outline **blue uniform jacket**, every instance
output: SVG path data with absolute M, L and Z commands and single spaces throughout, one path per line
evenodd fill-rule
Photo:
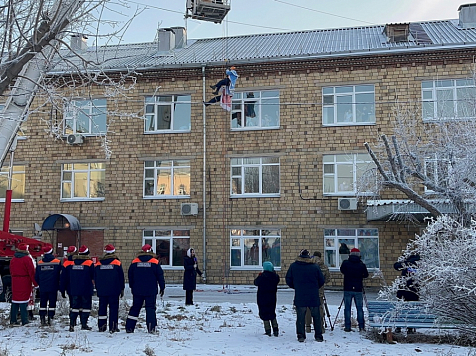
M 107 254 L 95 264 L 94 271 L 94 279 L 98 297 L 109 296 L 119 296 L 125 287 L 124 272 L 120 261 L 115 254 Z
M 163 272 L 158 260 L 154 256 L 152 253 L 140 253 L 132 262 L 128 271 L 129 285 L 133 295 L 148 296 L 157 295 L 158 291 L 158 285 L 160 286 L 160 290 L 165 290 L 165 282 Z
M 87 255 L 78 255 L 74 257 L 73 261 L 65 261 L 64 268 L 61 278 L 60 288 L 61 292 L 68 291 L 69 294 L 73 296 L 93 296 L 94 263 Z
M 61 261 L 53 256 L 53 254 L 45 254 L 42 260 L 39 261 L 36 270 L 35 275 L 35 279 L 39 286 L 40 292 L 56 292 L 59 290 L 59 286 L 61 269 Z

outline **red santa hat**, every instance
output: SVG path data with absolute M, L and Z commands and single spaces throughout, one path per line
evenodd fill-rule
M 53 253 L 53 246 L 50 244 L 45 244 L 42 249 L 44 254 L 49 254 Z
M 77 250 L 78 249 L 74 246 L 69 246 L 67 250 L 67 253 L 70 254 L 75 253 Z
M 111 244 L 109 244 L 105 246 L 104 251 L 106 253 L 110 254 L 115 252 L 115 247 Z
M 152 250 L 152 246 L 148 244 L 146 244 L 142 246 L 142 251 L 146 252 L 150 252 Z
M 79 254 L 89 254 L 89 248 L 88 250 L 87 246 L 83 245 L 79 248 Z
M 18 243 L 17 250 L 28 251 L 29 245 L 25 243 L 20 243 L 19 245 Z
M 360 250 L 356 248 L 352 248 L 350 252 L 350 255 L 355 255 L 359 256 L 361 255 Z

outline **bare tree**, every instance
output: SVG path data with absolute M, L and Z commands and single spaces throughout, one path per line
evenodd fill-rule
M 375 144 L 365 143 L 366 148 L 375 163 L 378 173 L 375 185 L 375 173 L 368 172 L 367 178 L 360 182 L 359 191 L 366 192 L 371 191 L 376 194 L 382 194 L 385 189 L 395 189 L 401 192 L 407 197 L 430 212 L 435 218 L 448 211 L 448 207 L 466 224 L 470 222 L 471 207 L 476 198 L 476 121 L 464 119 L 438 120 L 423 120 L 421 104 L 415 102 L 409 103 L 397 104 L 394 111 L 395 127 L 389 138 L 386 134 L 381 135 Z
M 72 101 L 68 98 L 80 96 L 87 98 L 91 94 L 90 89 L 91 84 L 102 89 L 105 97 L 115 97 L 125 94 L 135 83 L 135 73 L 131 71 L 112 77 L 102 69 L 103 58 L 98 54 L 92 61 L 91 56 L 84 56 L 84 48 L 80 47 L 83 34 L 96 39 L 119 39 L 139 10 L 126 21 L 121 23 L 110 21 L 103 17 L 109 6 L 127 7 L 126 2 L 119 0 L 113 4 L 108 0 L 9 0 L 0 7 L 0 44 L 1 48 L 0 69 L 0 94 L 5 100 L 5 107 L 0 118 L 0 165 L 21 125 L 32 111 L 41 109 L 47 103 L 62 112 Z M 61 138 L 64 128 L 64 121 L 49 120 L 50 130 L 56 138 Z M 71 46 L 63 40 L 67 36 L 77 34 L 79 46 Z M 101 134 L 106 155 L 110 152 L 105 131 Z M 61 72 L 47 76 L 48 71 L 61 67 Z M 105 33 L 101 33 L 105 25 L 115 30 Z M 34 97 L 39 105 L 32 109 L 31 104 Z

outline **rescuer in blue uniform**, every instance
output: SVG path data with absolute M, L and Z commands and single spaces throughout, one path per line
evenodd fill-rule
M 61 277 L 60 291 L 65 298 L 65 291 L 70 291 L 71 295 L 70 324 L 69 331 L 74 333 L 74 327 L 76 323 L 78 315 L 80 315 L 81 327 L 82 330 L 91 330 L 92 328 L 87 325 L 88 319 L 91 311 L 93 290 L 94 268 L 93 262 L 89 256 L 89 249 L 84 245 L 80 247 L 78 255 L 73 257 L 73 261 L 65 261 L 64 265 L 65 269 Z
M 98 327 L 100 332 L 106 331 L 107 327 L 107 309 L 109 304 L 109 333 L 119 332 L 118 323 L 119 297 L 123 297 L 125 285 L 123 268 L 121 262 L 115 253 L 115 247 L 109 243 L 104 249 L 105 255 L 95 264 L 94 273 L 95 286 L 97 291 L 97 295 L 99 299 L 98 322 Z
M 35 274 L 35 279 L 39 285 L 40 299 L 40 304 L 39 313 L 41 322 L 41 326 L 51 325 L 51 320 L 54 318 L 60 279 L 61 267 L 61 261 L 53 256 L 53 248 L 51 244 L 46 244 L 43 249 L 44 256 L 38 263 Z M 46 315 L 48 315 L 48 321 L 46 321 Z
M 154 334 L 157 323 L 156 314 L 156 299 L 158 291 L 158 284 L 160 287 L 160 297 L 164 296 L 165 284 L 163 272 L 158 260 L 156 259 L 151 247 L 148 243 L 142 247 L 142 250 L 132 262 L 128 271 L 129 285 L 133 295 L 133 304 L 129 312 L 126 323 L 126 333 L 133 333 L 142 306 L 145 301 L 147 331 Z

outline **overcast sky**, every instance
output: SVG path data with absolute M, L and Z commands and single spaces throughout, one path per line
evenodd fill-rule
M 121 43 L 130 43 L 149 42 L 153 41 L 159 26 L 163 28 L 178 26 L 187 27 L 188 39 L 206 38 L 252 34 L 333 28 L 352 27 L 391 23 L 451 19 L 458 19 L 458 6 L 472 2 L 460 0 L 402 0 L 396 1 L 374 0 L 334 0 L 330 1 L 314 0 L 230 0 L 231 10 L 223 22 L 219 24 L 189 19 L 185 21 L 184 16 L 186 4 L 186 0 L 129 0 L 129 9 L 121 8 L 122 16 L 114 15 L 115 19 L 128 20 L 137 8 L 143 11 L 133 20 Z

